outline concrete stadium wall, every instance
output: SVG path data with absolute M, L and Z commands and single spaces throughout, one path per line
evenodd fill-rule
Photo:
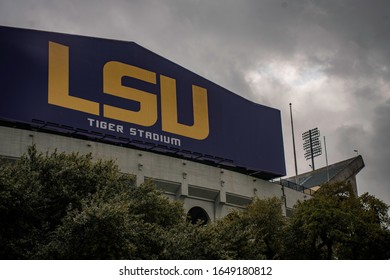
M 231 209 L 243 208 L 256 196 L 263 198 L 275 196 L 282 199 L 284 192 L 287 209 L 292 208 L 295 203 L 306 198 L 306 194 L 289 189 L 283 189 L 279 184 L 266 181 L 240 173 L 187 160 L 140 150 L 59 135 L 8 127 L 0 126 L 0 156 L 7 158 L 18 158 L 27 151 L 28 146 L 35 144 L 38 150 L 44 152 L 57 150 L 61 152 L 78 152 L 82 154 L 91 153 L 95 158 L 115 160 L 122 172 L 137 175 L 137 184 L 141 184 L 144 180 L 149 178 L 155 181 L 157 185 L 169 198 L 182 201 L 187 212 L 194 207 L 200 207 L 206 211 L 209 218 L 213 221 L 228 214 Z M 286 214 L 286 207 L 282 209 Z

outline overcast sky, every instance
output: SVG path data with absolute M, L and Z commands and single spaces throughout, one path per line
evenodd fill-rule
M 326 138 L 329 164 L 356 156 L 355 149 L 363 156 L 366 166 L 358 175 L 358 190 L 360 194 L 369 192 L 390 205 L 390 1 L 370 0 L 285 0 L 206 0 L 202 1 L 168 0 L 108 0 L 0 0 L 0 25 L 26 28 L 132 41 L 252 101 L 281 110 L 287 171 L 289 176 L 294 176 L 294 167 L 289 109 L 289 103 L 293 103 L 293 110 L 299 173 L 310 171 L 309 161 L 304 160 L 301 135 L 305 131 L 317 127 Z M 324 167 L 325 156 L 316 159 L 316 167 Z

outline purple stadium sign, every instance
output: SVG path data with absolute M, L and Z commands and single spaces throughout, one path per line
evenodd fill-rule
M 235 168 L 248 173 L 255 173 L 258 177 L 269 179 L 285 175 L 285 166 L 280 111 L 251 102 L 160 56 L 132 42 L 127 42 L 6 27 L 0 27 L 1 53 L 0 76 L 1 82 L 0 119 L 4 122 L 39 127 L 46 130 L 73 134 L 118 144 L 134 146 L 168 154 Z

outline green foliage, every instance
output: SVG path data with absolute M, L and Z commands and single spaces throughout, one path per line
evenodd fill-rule
M 214 224 L 210 224 L 206 226 L 203 226 L 199 224 L 195 225 L 188 222 L 184 222 L 166 232 L 164 240 L 166 242 L 165 247 L 166 249 L 164 253 L 161 257 L 161 259 L 195 259 L 199 260 L 222 259 L 230 259 L 229 255 L 225 250 L 223 242 L 219 238 L 220 235 L 216 232 L 217 226 Z
M 113 161 L 94 161 L 90 155 L 68 154 L 55 152 L 51 154 L 38 153 L 35 147 L 31 147 L 25 156 L 14 163 L 0 166 L 0 259 L 390 259 L 389 205 L 366 193 L 359 197 L 354 194 L 350 185 L 341 183 L 323 186 L 311 199 L 297 203 L 292 218 L 288 219 L 283 216 L 279 198 L 255 199 L 245 210 L 232 212 L 224 218 L 205 226 L 187 223 L 182 203 L 171 201 L 157 190 L 152 182 L 147 182 L 137 187 L 133 176 L 122 174 Z
M 294 214 L 286 229 L 286 233 L 284 257 L 290 259 L 386 259 L 390 257 L 389 228 L 388 206 L 377 198 L 367 194 L 357 197 L 353 191 L 351 185 L 342 183 L 321 186 L 320 190 L 316 192 L 312 199 L 297 204 L 294 210 Z
M 167 249 L 163 258 L 170 259 L 268 259 L 278 258 L 278 252 L 281 246 L 281 236 L 285 220 L 282 214 L 280 200 L 276 198 L 271 198 L 267 199 L 255 199 L 252 204 L 242 211 L 233 211 L 227 216 L 213 223 L 206 226 L 183 224 L 179 227 L 174 227 L 168 234 L 170 237 L 165 240 L 169 242 L 166 247 Z
M 247 208 L 241 211 L 234 211 L 224 218 L 206 227 L 198 229 L 196 233 L 193 237 L 198 243 L 204 246 L 192 249 L 198 258 L 215 259 L 271 259 L 278 258 L 278 254 L 281 244 L 281 234 L 285 223 L 285 219 L 282 214 L 281 205 L 281 201 L 276 198 L 258 199 L 256 198 Z
M 164 249 L 163 242 L 160 237 L 165 230 L 184 220 L 184 212 L 180 203 L 170 201 L 159 193 L 151 183 L 147 182 L 139 187 L 135 187 L 134 177 L 120 173 L 118 167 L 111 161 L 92 161 L 91 155 L 85 155 L 58 153 L 46 154 L 38 153 L 35 147 L 31 147 L 26 155 L 14 164 L 2 166 L 0 170 L 0 217 L 2 225 L 0 229 L 0 259 L 125 259 L 156 259 Z

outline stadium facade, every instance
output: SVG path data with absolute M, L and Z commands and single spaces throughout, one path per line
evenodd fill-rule
M 194 219 L 214 220 L 224 216 L 233 208 L 243 208 L 255 197 L 279 197 L 284 200 L 283 210 L 286 214 L 297 201 L 305 199 L 307 194 L 268 181 L 285 175 L 285 166 L 280 111 L 275 109 L 251 102 L 134 43 L 6 27 L 0 27 L 0 38 L 2 46 L 0 76 L 2 87 L 0 106 L 0 155 L 3 160 L 13 160 L 25 153 L 29 145 L 35 144 L 39 150 L 90 153 L 96 158 L 115 160 L 122 172 L 136 175 L 138 185 L 150 178 L 170 198 L 183 201 L 184 206 Z
M 182 201 L 186 211 L 191 213 L 194 217 L 206 218 L 212 221 L 228 214 L 231 209 L 240 209 L 246 206 L 255 196 L 263 198 L 275 196 L 284 199 L 286 203 L 283 207 L 283 212 L 289 211 L 298 200 L 304 200 L 308 195 L 302 192 L 287 188 L 283 188 L 279 184 L 266 181 L 259 178 L 231 170 L 182 158 L 174 157 L 143 150 L 115 145 L 51 133 L 16 128 L 12 127 L 0 126 L 0 155 L 3 160 L 13 160 L 18 158 L 27 151 L 28 146 L 35 144 L 39 151 L 49 151 L 78 152 L 82 154 L 91 153 L 95 158 L 115 160 L 122 172 L 135 175 L 137 180 L 137 184 L 141 184 L 146 179 L 152 179 L 165 194 L 172 199 Z

